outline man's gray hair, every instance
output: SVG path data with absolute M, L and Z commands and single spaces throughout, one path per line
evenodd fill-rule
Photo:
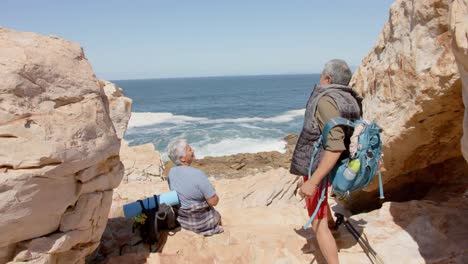
M 350 69 L 346 62 L 343 60 L 337 59 L 335 59 L 328 61 L 325 65 L 321 75 L 325 76 L 330 76 L 332 84 L 339 84 L 347 86 L 351 80 L 352 74 Z
M 187 139 L 179 138 L 174 140 L 169 143 L 166 149 L 168 156 L 172 162 L 176 165 L 181 165 L 181 161 L 179 159 L 180 157 L 184 157 L 186 153 L 186 147 L 188 144 L 186 140 Z

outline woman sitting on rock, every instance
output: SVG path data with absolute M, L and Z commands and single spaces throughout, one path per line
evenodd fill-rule
M 181 206 L 178 212 L 178 221 L 182 228 L 207 236 L 223 232 L 221 225 L 221 215 L 213 208 L 218 204 L 219 199 L 212 185 L 209 181 L 206 174 L 202 171 L 194 168 L 190 166 L 194 158 L 194 151 L 185 139 L 177 139 L 169 143 L 167 150 L 168 156 L 176 166 L 171 169 L 168 177 L 169 187 L 171 191 L 176 191 L 179 197 Z

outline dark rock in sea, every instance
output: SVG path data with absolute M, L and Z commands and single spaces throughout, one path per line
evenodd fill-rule
M 283 139 L 287 142 L 285 154 L 277 151 L 262 152 L 256 153 L 245 153 L 219 157 L 206 157 L 202 159 L 195 160 L 192 166 L 199 169 L 203 170 L 208 176 L 216 178 L 239 178 L 254 175 L 259 172 L 265 172 L 272 169 L 281 168 L 289 169 L 292 152 L 293 151 L 298 138 L 298 136 L 292 134 L 287 136 Z M 169 161 L 165 165 L 165 170 L 163 174 L 167 175 L 169 171 L 173 166 L 173 162 Z

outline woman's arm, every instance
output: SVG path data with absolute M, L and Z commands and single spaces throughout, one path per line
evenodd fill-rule
M 208 204 L 208 205 L 212 206 L 216 206 L 217 205 L 219 201 L 219 196 L 218 198 L 217 194 L 216 194 L 210 198 L 206 199 L 206 200 Z

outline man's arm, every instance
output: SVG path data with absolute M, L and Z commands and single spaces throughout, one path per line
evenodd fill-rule
M 333 168 L 339 159 L 343 151 L 333 151 L 325 150 L 324 154 L 317 168 L 311 176 L 311 178 L 303 184 L 301 188 L 301 192 L 306 196 L 312 196 L 317 186 L 323 178 L 327 176 L 328 174 Z

